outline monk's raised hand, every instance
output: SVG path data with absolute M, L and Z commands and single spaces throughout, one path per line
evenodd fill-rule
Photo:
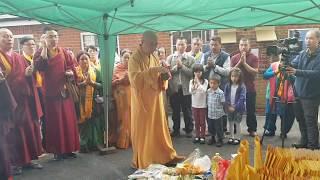
M 40 38 L 40 47 L 44 48 L 48 48 L 47 47 L 46 35 L 44 33 Z

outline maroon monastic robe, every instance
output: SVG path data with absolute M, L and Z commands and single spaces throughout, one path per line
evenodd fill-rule
M 33 78 L 25 76 L 25 70 L 27 66 L 26 62 L 22 58 L 19 54 L 13 52 L 10 56 L 0 51 L 6 59 L 10 65 L 12 70 L 7 76 L 6 78 L 8 85 L 17 104 L 17 106 L 11 118 L 13 127 L 9 132 L 7 136 L 7 141 L 11 156 L 10 157 L 11 161 L 13 165 L 21 166 L 30 163 L 31 160 L 36 159 L 41 155 L 42 151 L 41 141 L 39 120 L 42 115 L 42 112 L 39 100 L 38 94 L 37 94 Z M 0 65 L 2 70 L 4 71 L 5 67 L 0 60 Z
M 0 135 L 0 180 L 7 180 L 8 178 L 11 174 L 10 155 L 8 147 L 7 138 L 8 133 L 11 129 L 13 126 L 11 119 L 13 113 L 17 106 L 16 102 L 6 81 L 2 81 L 4 82 L 0 82 Z
M 77 123 L 77 119 L 75 111 L 74 103 L 70 97 L 64 99 L 61 95 L 61 91 L 63 88 L 66 80 L 65 75 L 66 69 L 72 69 L 75 74 L 75 69 L 72 58 L 64 49 L 58 47 L 58 54 L 53 57 L 49 57 L 49 59 L 44 59 L 40 56 L 41 52 L 41 48 L 34 56 L 35 65 L 36 69 L 43 72 L 43 83 L 44 103 L 46 115 L 46 151 L 50 153 L 59 154 L 68 153 L 73 152 L 79 150 L 79 137 Z

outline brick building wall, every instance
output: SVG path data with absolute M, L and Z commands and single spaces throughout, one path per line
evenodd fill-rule
M 72 49 L 76 52 L 80 51 L 81 49 L 81 40 L 80 35 L 81 31 L 74 29 L 66 28 L 57 26 L 55 27 L 59 32 L 59 45 L 62 47 L 67 47 Z M 24 26 L 8 27 L 13 33 L 15 35 L 32 34 L 36 41 L 37 42 L 39 42 L 40 37 L 43 33 L 43 25 L 32 25 L 28 26 Z
M 238 42 L 241 37 L 245 37 L 250 39 L 252 49 L 253 48 L 258 48 L 260 61 L 259 62 L 259 71 L 262 72 L 270 65 L 270 61 L 266 55 L 266 47 L 273 44 L 273 42 L 257 42 L 256 39 L 255 29 L 238 29 L 236 33 Z M 81 49 L 81 42 L 80 35 L 81 31 L 76 30 L 57 26 L 59 33 L 60 38 L 59 41 L 60 46 L 72 48 L 76 53 Z M 257 84 L 257 110 L 259 114 L 264 114 L 265 100 L 266 81 L 262 80 L 262 75 L 260 72 L 257 76 L 256 86 Z M 42 33 L 43 25 L 35 25 L 31 26 L 8 27 L 13 31 L 14 35 L 25 34 L 33 34 L 34 38 L 38 41 Z M 119 45 L 120 49 L 127 48 L 133 50 L 138 46 L 141 40 L 141 34 L 134 34 L 130 35 L 123 35 L 119 36 Z M 274 28 L 278 39 L 281 38 L 286 38 L 288 35 L 288 29 L 297 29 L 316 28 L 320 28 L 320 25 L 298 25 L 294 26 L 281 26 Z M 169 32 L 162 32 L 158 33 L 158 40 L 159 38 L 158 47 L 165 47 L 168 54 L 167 55 L 171 53 L 171 37 Z M 232 44 L 223 44 L 223 48 L 229 53 L 232 53 L 238 50 L 238 46 L 237 42 Z

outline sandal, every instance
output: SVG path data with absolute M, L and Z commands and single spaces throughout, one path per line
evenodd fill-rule
M 234 139 L 233 143 L 231 144 L 236 145 L 240 144 L 240 140 L 238 139 Z
M 234 139 L 230 138 L 229 137 L 228 144 L 233 144 L 234 143 Z

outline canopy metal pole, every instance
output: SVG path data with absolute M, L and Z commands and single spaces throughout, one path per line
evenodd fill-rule
M 115 55 L 116 37 L 117 36 L 109 36 L 106 30 L 107 24 L 107 17 L 106 14 L 103 18 L 104 27 L 105 27 L 104 35 L 98 35 L 99 41 L 101 60 L 101 67 L 103 83 L 104 105 L 103 103 L 104 110 L 105 128 L 106 154 L 111 153 L 115 152 L 115 147 L 109 147 L 109 111 L 110 107 L 111 87 L 111 81 L 110 81 L 112 77 L 114 60 Z

